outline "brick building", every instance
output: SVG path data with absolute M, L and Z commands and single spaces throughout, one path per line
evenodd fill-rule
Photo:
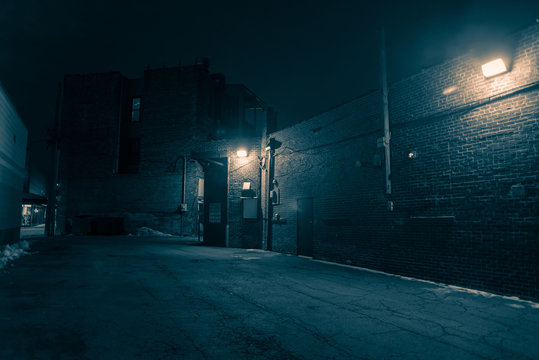
M 58 228 L 65 232 L 97 234 L 131 232 L 143 226 L 171 234 L 197 234 L 199 230 L 199 214 L 205 213 L 206 242 L 218 245 L 261 247 L 261 221 L 258 211 L 252 219 L 243 219 L 241 192 L 244 182 L 249 182 L 252 190 L 248 195 L 251 201 L 258 201 L 260 189 L 260 138 L 267 122 L 275 123 L 275 115 L 259 98 L 243 85 L 227 84 L 222 74 L 210 74 L 207 60 L 198 58 L 196 65 L 146 70 L 142 79 L 129 79 L 118 73 L 107 73 L 65 76 L 62 112 L 60 163 L 59 177 L 61 198 L 59 208 Z M 239 146 L 247 150 L 245 156 L 237 157 Z
M 538 299 L 539 228 L 538 203 L 539 25 L 535 25 L 500 41 L 501 49 L 482 49 L 445 62 L 389 86 L 389 101 L 391 166 L 385 170 L 381 91 L 373 91 L 290 127 L 274 132 L 274 117 L 252 93 L 241 85 L 228 85 L 221 75 L 209 75 L 207 64 L 146 71 L 143 79 L 127 79 L 118 73 L 66 76 L 63 110 L 61 178 L 62 208 L 66 226 L 77 232 L 99 233 L 111 227 L 114 219 L 121 219 L 127 232 L 144 225 L 169 233 L 197 233 L 198 203 L 204 202 L 205 241 L 212 245 L 261 248 L 376 269 L 392 273 Z M 481 65 L 502 53 L 508 70 L 496 76 L 484 76 Z M 390 172 L 392 190 L 387 194 L 386 170 Z M 236 156 L 242 146 L 245 157 Z
M 291 127 L 269 134 L 267 141 L 272 140 L 271 169 L 264 174 L 262 188 L 274 188 L 273 206 L 262 206 L 265 218 L 270 210 L 273 222 L 264 226 L 264 246 L 280 252 L 302 255 L 415 277 L 537 299 L 539 295 L 538 277 L 539 250 L 539 64 L 539 25 L 534 25 L 500 42 L 508 69 L 505 73 L 490 77 L 483 75 L 481 66 L 494 55 L 485 49 L 449 60 L 389 86 L 389 110 L 391 125 L 391 194 L 386 194 L 381 93 L 374 91 Z M 264 191 L 262 195 L 266 205 L 269 193 Z
M 18 115 L 12 103 L 1 85 L 0 86 L 0 245 L 17 241 L 19 239 L 21 218 L 20 218 L 23 187 L 26 175 L 26 153 L 28 130 Z

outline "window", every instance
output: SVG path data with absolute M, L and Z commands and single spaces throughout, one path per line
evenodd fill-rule
M 136 122 L 140 121 L 141 100 L 141 98 L 140 97 L 136 97 L 132 99 L 132 112 L 131 121 Z

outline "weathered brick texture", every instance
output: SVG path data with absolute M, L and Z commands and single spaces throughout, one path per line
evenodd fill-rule
M 479 59 L 468 54 L 425 70 L 390 86 L 391 156 L 394 211 L 388 211 L 384 184 L 383 149 L 377 147 L 376 139 L 383 137 L 380 92 L 371 93 L 291 127 L 269 135 L 283 143 L 276 153 L 275 174 L 281 188 L 281 204 L 273 209 L 287 222 L 273 225 L 273 249 L 294 254 L 297 250 L 297 199 L 310 196 L 314 202 L 314 257 L 411 276 L 531 298 L 539 298 L 538 274 L 539 252 L 539 156 L 537 152 L 539 145 L 539 26 L 535 25 L 514 35 L 513 65 L 509 72 L 492 78 L 482 76 Z M 416 158 L 408 157 L 412 151 Z
M 62 153 L 60 179 L 62 186 L 61 214 L 67 219 L 66 230 L 87 231 L 88 227 L 73 229 L 78 218 L 85 217 L 122 218 L 127 232 L 133 232 L 137 227 L 146 226 L 169 234 L 198 234 L 198 180 L 204 177 L 202 166 L 190 156 L 192 152 L 218 152 L 229 159 L 229 237 L 231 246 L 246 247 L 260 247 L 260 221 L 244 222 L 241 218 L 241 202 L 239 198 L 243 181 L 251 181 L 256 190 L 260 185 L 260 172 L 258 161 L 260 138 L 211 141 L 220 114 L 215 110 L 220 87 L 226 86 L 223 82 L 217 83 L 204 65 L 158 69 L 147 69 L 142 79 L 127 79 L 118 73 L 66 76 L 63 104 Z M 140 139 L 140 161 L 136 173 L 126 173 L 124 164 L 127 154 L 126 145 L 129 139 Z M 141 97 L 140 121 L 131 121 L 131 103 L 133 97 Z M 186 165 L 185 201 L 188 211 L 180 212 L 178 208 L 182 202 L 183 161 Z M 237 147 L 244 142 L 250 149 L 248 158 L 239 159 L 236 155 Z M 234 84 L 234 90 L 246 88 Z M 235 113 L 242 113 L 244 109 L 236 108 Z

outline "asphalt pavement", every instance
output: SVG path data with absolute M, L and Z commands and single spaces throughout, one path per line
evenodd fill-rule
M 305 258 L 258 250 L 208 248 L 181 237 L 59 237 L 52 239 L 31 239 L 30 254 L 17 259 L 0 271 L 0 359 L 278 359 L 539 359 L 539 304 L 532 302 L 321 262 Z

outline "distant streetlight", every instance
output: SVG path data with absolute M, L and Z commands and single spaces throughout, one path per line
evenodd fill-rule
M 246 157 L 247 155 L 247 150 L 245 148 L 241 148 L 237 150 L 237 156 L 240 157 Z
M 482 70 L 484 76 L 488 78 L 505 72 L 507 71 L 507 67 L 502 58 L 498 58 L 496 59 L 484 64 L 481 66 Z

